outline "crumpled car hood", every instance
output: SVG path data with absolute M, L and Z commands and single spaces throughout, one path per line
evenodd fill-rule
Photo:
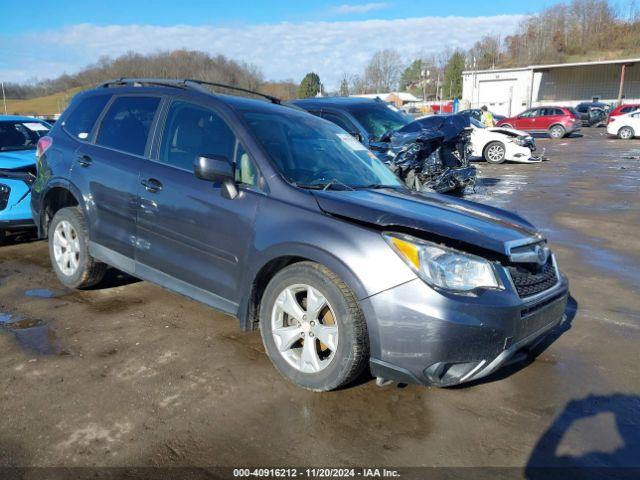
M 21 169 L 25 167 L 32 166 L 36 164 L 35 150 L 19 150 L 17 151 L 0 151 L 0 169 L 7 170 Z
M 389 228 L 400 227 L 416 229 L 442 237 L 458 241 L 505 255 L 510 254 L 506 243 L 530 238 L 534 241 L 542 239 L 535 227 L 520 216 L 504 210 L 440 194 L 428 194 L 411 191 L 398 191 L 390 189 L 342 191 L 314 191 L 313 193 L 322 211 L 345 218 Z
M 511 136 L 530 136 L 530 134 L 526 132 L 519 130 L 511 128 L 503 127 L 490 127 L 492 128 L 488 128 L 488 130 L 493 132 L 500 133 Z

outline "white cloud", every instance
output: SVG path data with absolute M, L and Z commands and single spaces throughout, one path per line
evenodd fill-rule
M 342 73 L 355 73 L 360 72 L 374 51 L 385 48 L 396 48 L 407 61 L 421 54 L 438 53 L 445 49 L 468 48 L 485 34 L 505 34 L 512 33 L 523 15 L 501 15 L 488 17 L 428 17 L 386 20 L 286 23 L 225 26 L 180 26 L 126 25 L 98 26 L 88 24 L 78 24 L 57 30 L 13 37 L 0 37 L 0 57 L 4 63 L 0 67 L 0 76 L 3 80 L 22 81 L 33 78 L 51 78 L 64 72 L 71 73 L 105 55 L 113 57 L 131 51 L 146 53 L 182 48 L 199 50 L 214 54 L 223 54 L 233 59 L 258 65 L 268 79 L 293 79 L 298 81 L 309 71 L 316 71 L 328 88 L 336 88 Z
M 384 9 L 390 6 L 390 4 L 385 2 L 373 2 L 375 3 L 357 4 L 344 4 L 331 8 L 332 13 L 341 15 L 352 14 L 359 14 Z

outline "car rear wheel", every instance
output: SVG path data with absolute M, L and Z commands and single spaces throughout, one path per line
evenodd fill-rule
M 509 128 L 513 128 L 513 126 L 507 123 L 500 125 L 500 127 Z
M 260 328 L 265 349 L 271 361 L 281 374 L 297 385 L 313 391 L 329 391 L 350 383 L 362 372 L 366 365 L 369 353 L 368 338 L 365 319 L 354 294 L 337 275 L 325 267 L 313 262 L 300 262 L 283 269 L 274 276 L 265 290 L 260 307 Z
M 633 129 L 630 127 L 626 126 L 621 128 L 618 132 L 618 138 L 628 140 L 634 138 L 635 134 Z
M 563 126 L 559 125 L 553 125 L 549 130 L 549 136 L 552 138 L 562 138 L 565 136 L 566 132 L 565 128 Z
M 506 152 L 504 144 L 498 141 L 494 141 L 489 143 L 484 150 L 484 156 L 485 160 L 489 163 L 496 164 L 502 164 L 505 160 L 505 156 Z
M 70 288 L 86 288 L 96 285 L 103 279 L 107 266 L 91 257 L 88 246 L 89 242 L 88 231 L 84 217 L 78 207 L 68 207 L 59 210 L 54 216 L 49 226 L 48 233 L 49 250 L 53 268 L 59 280 L 66 286 Z

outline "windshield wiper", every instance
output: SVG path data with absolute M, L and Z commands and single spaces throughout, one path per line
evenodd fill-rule
M 6 146 L 0 147 L 0 151 L 12 151 L 31 150 L 35 150 L 37 146 L 33 145 L 35 146 Z
M 334 178 L 324 185 L 322 189 L 323 190 L 333 189 L 332 187 L 336 185 L 339 185 L 345 187 L 349 190 L 354 190 L 354 188 Z
M 375 184 L 369 184 L 367 185 L 358 186 L 352 187 L 352 188 L 356 190 L 375 189 L 397 189 L 402 187 L 401 185 L 397 185 Z

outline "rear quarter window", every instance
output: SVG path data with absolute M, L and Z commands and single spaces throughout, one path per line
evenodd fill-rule
M 74 137 L 83 140 L 87 140 L 97 120 L 105 106 L 111 97 L 111 95 L 98 95 L 85 98 L 79 101 L 78 105 L 73 109 L 68 117 L 64 122 L 63 126 L 64 130 Z
M 97 144 L 140 156 L 144 155 L 150 129 L 160 101 L 160 97 L 142 96 L 123 96 L 115 99 L 104 116 L 96 140 Z

